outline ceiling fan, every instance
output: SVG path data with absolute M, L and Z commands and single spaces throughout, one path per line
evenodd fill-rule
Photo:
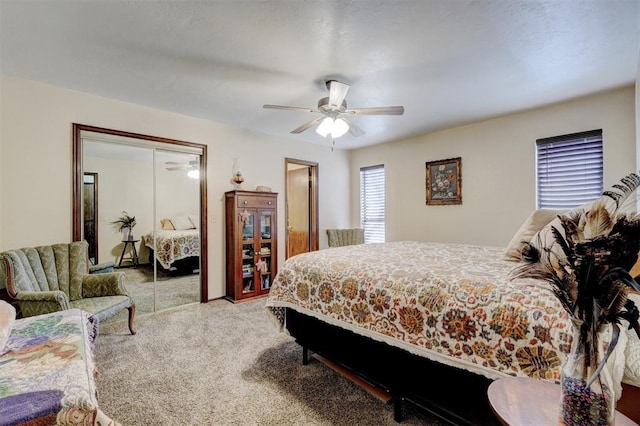
M 186 163 L 182 163 L 171 161 L 164 162 L 167 167 L 166 166 L 166 170 L 172 171 L 181 170 L 194 170 L 199 169 L 199 163 L 197 160 L 193 160 Z
M 404 106 L 371 107 L 367 108 L 357 108 L 347 109 L 347 104 L 345 98 L 350 86 L 335 80 L 329 80 L 325 82 L 329 92 L 329 97 L 321 98 L 318 102 L 317 109 L 298 107 L 265 104 L 262 108 L 283 110 L 302 111 L 322 114 L 321 116 L 305 123 L 290 132 L 293 134 L 297 134 L 301 133 L 315 125 L 319 124 L 316 132 L 324 137 L 330 134 L 334 138 L 338 138 L 348 132 L 357 137 L 366 134 L 363 130 L 352 122 L 348 117 L 356 115 L 402 115 L 404 112 Z
M 170 161 L 165 162 L 166 170 L 170 171 L 183 170 L 187 170 L 187 176 L 193 179 L 199 179 L 199 160 L 193 160 L 186 163 L 181 163 Z

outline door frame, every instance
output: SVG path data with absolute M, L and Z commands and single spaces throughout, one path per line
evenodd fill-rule
M 318 199 L 318 163 L 309 161 L 285 157 L 285 219 L 285 260 L 288 256 L 289 250 L 289 232 L 288 225 L 289 211 L 288 189 L 289 185 L 288 176 L 288 172 L 289 164 L 301 165 L 309 167 L 310 171 L 310 204 L 309 208 L 310 226 L 310 245 L 311 251 L 317 251 L 319 248 L 319 241 L 318 208 L 319 204 Z
M 93 179 L 93 186 L 92 184 L 93 192 L 93 209 L 94 215 L 93 222 L 93 242 L 94 264 L 99 264 L 98 241 L 98 228 L 99 224 L 98 217 L 98 173 L 92 172 L 83 172 L 83 203 L 84 201 L 85 187 L 84 176 L 91 176 Z M 84 224 L 84 217 L 83 215 L 83 226 Z

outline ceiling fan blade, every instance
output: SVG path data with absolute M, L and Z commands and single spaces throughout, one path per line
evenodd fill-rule
M 386 107 L 380 107 L 360 108 L 356 108 L 348 110 L 343 113 L 353 115 L 403 115 L 404 111 L 404 106 L 388 106 Z
M 340 118 L 346 122 L 349 126 L 349 131 L 353 136 L 357 137 L 361 136 L 365 134 L 364 130 L 363 130 L 345 117 L 344 116 L 340 117 Z
M 291 131 L 290 133 L 294 134 L 298 134 L 301 133 L 306 130 L 318 123 L 326 117 L 322 116 L 320 117 L 305 123 L 299 127 Z
M 187 166 L 176 166 L 172 167 L 166 167 L 166 170 L 172 171 L 181 170 L 185 170 L 189 167 Z
M 180 163 L 172 161 L 166 161 L 165 164 L 168 165 L 181 165 L 184 163 Z
M 328 82 L 329 86 L 329 105 L 338 108 L 341 106 L 345 98 L 350 86 L 346 84 L 333 80 Z
M 315 112 L 320 112 L 316 109 L 315 109 L 300 107 L 287 106 L 275 105 L 265 104 L 262 108 L 268 109 L 289 110 L 294 111 Z

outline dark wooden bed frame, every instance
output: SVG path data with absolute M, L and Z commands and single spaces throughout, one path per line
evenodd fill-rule
M 315 352 L 365 381 L 389 394 L 394 405 L 394 419 L 398 422 L 402 421 L 403 402 L 407 401 L 427 411 L 433 415 L 453 425 L 500 425 L 492 411 L 487 396 L 487 389 L 492 380 L 480 375 L 445 365 L 410 353 L 405 350 L 372 339 L 287 308 L 286 313 L 286 326 L 289 332 L 303 348 L 303 364 L 309 363 L 309 351 Z M 616 409 L 640 425 L 640 388 L 622 383 L 623 393 Z
M 149 263 L 155 261 L 159 270 L 163 271 L 168 274 L 174 273 L 181 270 L 189 270 L 193 273 L 199 272 L 199 268 L 200 256 L 191 256 L 184 258 L 176 260 L 171 264 L 169 269 L 165 268 L 155 256 L 155 252 L 152 248 L 147 246 L 149 253 Z
M 487 389 L 492 380 L 482 376 L 423 358 L 396 347 L 357 334 L 287 308 L 286 313 L 286 325 L 289 332 L 303 348 L 303 364 L 309 363 L 309 351 L 319 354 L 375 386 L 382 389 L 391 395 L 394 406 L 394 419 L 401 423 L 403 416 L 403 403 L 406 401 L 418 406 L 435 416 L 453 425 L 499 425 L 498 421 L 492 412 L 487 397 Z

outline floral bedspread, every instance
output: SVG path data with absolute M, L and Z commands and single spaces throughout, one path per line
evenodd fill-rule
M 64 311 L 17 320 L 14 324 L 4 352 L 0 357 L 0 425 L 16 424 L 36 419 L 46 419 L 58 425 L 116 425 L 114 421 L 99 410 L 96 397 L 96 388 L 94 377 L 96 370 L 93 355 L 93 351 L 98 329 L 98 321 L 95 316 L 77 309 Z
M 266 305 L 278 317 L 278 308 L 288 307 L 358 333 L 405 349 L 418 355 L 493 378 L 508 376 L 525 376 L 559 382 L 561 369 L 571 345 L 571 326 L 568 316 L 546 284 L 535 280 L 509 280 L 508 275 L 515 263 L 502 260 L 504 248 L 463 245 L 411 242 L 392 242 L 333 248 L 299 255 L 288 259 L 280 269 L 273 283 Z
M 177 260 L 200 255 L 200 231 L 196 229 L 190 229 L 188 230 L 160 230 L 155 232 L 155 240 L 153 232 L 143 236 L 144 244 L 151 249 L 155 251 L 155 257 L 165 269 L 169 269 L 172 263 Z

